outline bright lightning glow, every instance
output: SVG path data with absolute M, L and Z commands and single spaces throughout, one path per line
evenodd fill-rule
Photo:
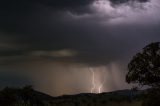
M 96 86 L 95 83 L 95 74 L 92 68 L 89 68 L 92 74 L 92 81 L 93 87 L 91 88 L 91 92 L 92 94 Z
M 103 81 L 99 87 L 98 90 L 99 93 L 103 93 L 102 92 L 101 90 L 105 82 L 105 80 L 103 76 Z
M 91 71 L 92 75 L 92 83 L 93 87 L 91 89 L 91 93 L 94 93 L 96 86 L 95 79 L 96 81 L 95 77 L 95 73 L 93 69 L 91 68 L 88 69 Z M 96 92 L 101 93 L 102 93 L 102 88 L 105 82 L 105 80 L 103 76 L 103 80 L 101 84 L 99 84 L 101 85 L 97 87 L 98 89 L 97 88 L 98 91 Z
M 103 86 L 103 85 L 102 83 L 98 89 L 99 93 L 101 93 L 101 89 Z

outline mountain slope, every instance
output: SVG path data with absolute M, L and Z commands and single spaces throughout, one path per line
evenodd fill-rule
M 0 94 L 0 106 L 109 106 L 107 105 L 114 106 L 140 106 L 141 103 L 139 99 L 138 101 L 138 96 L 142 94 L 144 92 L 142 91 L 134 91 L 134 92 L 130 90 L 122 90 L 113 92 L 97 94 L 85 93 L 83 93 L 75 95 L 66 95 L 57 97 L 53 97 L 40 92 L 34 90 L 29 87 L 25 87 L 21 89 L 15 88 L 7 88 L 1 91 Z

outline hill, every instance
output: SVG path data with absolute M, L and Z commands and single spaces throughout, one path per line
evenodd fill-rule
M 141 106 L 141 104 L 140 95 L 143 94 L 143 91 L 139 91 L 123 90 L 105 93 L 98 94 L 84 93 L 79 94 L 75 95 L 65 95 L 57 97 L 53 97 L 40 92 L 34 90 L 29 87 L 26 87 L 22 88 L 6 88 L 0 92 L 0 106 Z

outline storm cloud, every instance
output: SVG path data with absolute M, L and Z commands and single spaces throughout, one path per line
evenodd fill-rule
M 41 51 L 56 51 L 66 49 L 72 49 L 77 52 L 77 61 L 83 61 L 83 56 L 85 61 L 93 61 L 94 59 L 98 61 L 103 61 L 105 62 L 112 59 L 112 57 L 116 57 L 117 54 L 114 55 L 113 52 L 116 53 L 119 51 L 117 46 L 113 45 L 119 45 L 118 42 L 125 42 L 121 41 L 117 41 L 118 39 L 114 37 L 110 34 L 110 29 L 120 31 L 116 28 L 110 28 L 113 27 L 118 27 L 116 26 L 110 26 L 110 21 L 116 21 L 124 17 L 124 20 L 128 20 L 123 15 L 127 14 L 135 16 L 140 13 L 134 13 L 133 7 L 126 6 L 126 3 L 124 6 L 116 7 L 111 6 L 110 2 L 106 0 L 86 0 L 72 1 L 66 0 L 60 1 L 56 0 L 52 1 L 49 0 L 45 1 L 41 1 L 36 0 L 32 1 L 28 0 L 22 1 L 17 0 L 16 2 L 7 1 L 3 1 L 1 4 L 2 17 L 1 18 L 1 27 L 2 35 L 1 39 L 7 40 L 8 44 L 2 44 L 2 46 L 9 45 L 14 47 L 10 48 L 12 47 L 4 48 L 7 50 L 2 50 L 1 53 L 2 56 L 28 55 L 30 52 Z M 84 10 L 83 14 L 74 14 L 82 8 Z M 124 3 L 129 2 L 128 0 L 119 0 L 120 3 Z M 128 12 L 120 8 L 129 8 Z M 143 12 L 146 10 L 138 10 L 135 12 Z M 113 0 L 111 3 L 118 2 L 118 0 Z M 87 13 L 87 10 L 93 11 L 91 13 Z M 106 22 L 107 26 L 100 24 Z M 133 25 L 130 29 L 138 26 Z M 13 41 L 8 42 L 8 39 L 12 39 Z M 122 13 L 118 13 L 118 11 L 122 10 Z M 124 22 L 121 19 L 120 22 Z M 105 58 L 109 58 L 106 61 Z M 127 33 L 126 31 L 123 32 Z M 130 17 L 127 18 L 130 19 Z M 147 1 L 142 2 L 147 2 Z
M 50 92 L 49 88 L 46 82 L 52 83 L 58 80 L 62 81 L 62 79 L 56 79 L 52 82 L 50 79 L 54 79 L 52 75 L 56 76 L 57 73 L 64 72 L 64 70 L 71 71 L 71 76 L 75 70 L 80 70 L 76 73 L 84 72 L 88 67 L 92 67 L 96 70 L 113 70 L 111 71 L 107 71 L 108 83 L 110 84 L 108 91 L 119 89 L 129 86 L 124 81 L 124 77 L 127 70 L 127 64 L 134 54 L 141 50 L 146 45 L 152 42 L 159 41 L 160 39 L 160 15 L 159 11 L 160 7 L 160 0 L 23 0 L 9 1 L 11 0 L 6 0 L 0 2 L 0 10 L 1 14 L 0 21 L 0 59 L 1 69 L 5 66 L 10 69 L 24 70 L 27 71 L 28 75 L 32 76 L 33 81 L 38 89 L 44 90 L 53 94 L 56 92 Z M 43 73 L 41 77 L 34 74 L 34 72 Z M 123 80 L 122 84 L 118 84 L 118 80 Z M 69 88 L 64 92 L 72 92 Z M 43 81 L 39 79 L 43 77 Z M 59 89 L 58 87 L 52 89 Z M 56 83 L 52 84 L 56 86 Z M 46 88 L 43 88 L 45 84 Z M 46 74 L 46 76 L 42 76 Z M 65 82 L 61 84 L 65 84 Z

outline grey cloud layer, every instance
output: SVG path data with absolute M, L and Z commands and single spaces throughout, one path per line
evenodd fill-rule
M 119 4 L 129 2 L 141 2 L 142 3 L 150 1 L 148 0 L 108 0 L 110 1 L 114 4 Z
M 16 58 L 20 61 L 29 57 L 31 52 L 40 51 L 49 52 L 63 50 L 67 49 L 77 52 L 76 56 L 67 58 L 66 57 L 63 59 L 69 59 L 73 60 L 77 62 L 96 64 L 105 64 L 113 60 L 120 59 L 129 53 L 127 52 L 133 49 L 137 50 L 139 44 L 142 48 L 146 44 L 152 41 L 159 39 L 159 25 L 144 25 L 140 26 L 135 24 L 129 25 L 123 25 L 123 23 L 117 26 L 113 26 L 108 23 L 107 22 L 105 26 L 100 23 L 107 19 L 112 20 L 112 18 L 107 15 L 103 15 L 104 13 L 99 13 L 92 10 L 91 6 L 94 2 L 94 0 L 81 0 L 77 1 L 67 0 L 59 1 L 61 0 L 53 0 L 41 1 L 36 0 L 32 1 L 28 0 L 23 1 L 17 0 L 17 2 L 13 2 L 5 1 L 3 6 L 1 6 L 2 16 L 0 21 L 1 23 L 1 38 L 8 44 L 1 43 L 0 53 L 1 57 L 17 61 Z M 53 57 L 49 56 L 48 57 L 44 56 L 43 58 L 53 58 L 53 60 L 57 60 L 57 57 Z M 128 0 L 119 0 L 121 3 L 128 2 Z M 89 18 L 84 18 L 86 13 L 89 15 Z M 145 2 L 148 0 L 140 0 L 140 2 Z M 84 14 L 75 14 L 75 12 L 79 12 Z M 88 13 L 89 10 L 95 13 Z M 113 1 L 111 2 L 114 3 L 118 0 Z M 139 32 L 135 32 L 135 30 L 139 30 Z M 130 13 L 125 12 L 129 15 Z M 5 47 L 7 45 L 10 47 Z M 34 56 L 30 58 L 35 58 Z

